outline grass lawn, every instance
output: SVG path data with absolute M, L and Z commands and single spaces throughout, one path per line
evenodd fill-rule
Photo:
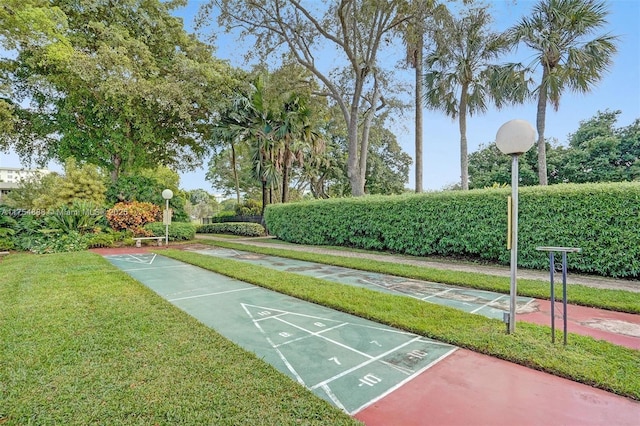
M 515 334 L 507 335 L 505 326 L 501 321 L 463 312 L 452 308 L 430 304 L 409 297 L 392 295 L 304 276 L 251 265 L 241 262 L 177 250 L 163 250 L 161 254 L 199 266 L 210 270 L 283 293 L 435 339 L 484 353 L 640 400 L 640 352 L 588 337 L 570 334 L 569 345 L 565 347 L 559 342 L 552 344 L 550 340 L 550 328 L 526 323 L 519 323 Z M 317 262 L 318 254 L 312 254 Z M 371 266 L 377 262 L 367 261 Z
M 95 254 L 81 252 L 47 255 L 11 254 L 0 261 L 0 425 L 48 424 L 75 425 L 100 424 L 123 425 L 240 425 L 283 425 L 314 424 L 349 425 L 357 422 L 262 361 L 176 308 Z
M 346 257 L 291 250 L 286 250 L 286 243 L 280 248 L 260 247 L 246 244 L 223 241 L 215 241 L 201 239 L 200 243 L 276 256 L 322 263 L 422 280 L 473 288 L 509 294 L 510 288 L 510 278 L 484 274 L 445 270 L 387 262 L 380 262 L 362 258 Z M 630 313 L 640 313 L 640 294 L 628 291 L 601 289 L 597 289 L 581 285 L 572 284 L 568 290 L 568 301 L 573 304 Z M 544 299 L 550 298 L 548 281 L 531 280 L 518 278 L 518 295 Z M 562 282 L 556 284 L 556 300 L 562 300 Z

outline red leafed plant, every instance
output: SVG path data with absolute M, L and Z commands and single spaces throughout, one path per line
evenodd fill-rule
M 161 211 L 159 207 L 149 202 L 141 202 L 134 201 L 130 202 L 122 202 L 115 204 L 113 208 L 109 209 L 106 214 L 109 225 L 115 230 L 119 231 L 124 230 L 128 230 L 133 232 L 135 236 L 151 236 L 151 232 L 144 229 L 144 225 L 151 222 L 155 222 L 161 220 Z

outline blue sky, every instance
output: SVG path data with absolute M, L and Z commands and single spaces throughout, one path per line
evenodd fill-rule
M 560 107 L 557 112 L 548 106 L 547 111 L 545 137 L 555 138 L 562 143 L 566 142 L 569 134 L 577 130 L 580 121 L 589 119 L 600 110 L 622 110 L 617 126 L 627 126 L 640 116 L 640 0 L 611 0 L 609 4 L 609 25 L 606 31 L 620 37 L 617 54 L 609 72 L 593 91 L 585 95 L 566 93 L 561 100 Z M 437 112 L 425 111 L 424 120 L 424 190 L 436 190 L 459 181 L 459 135 L 457 122 Z M 501 110 L 490 109 L 486 114 L 469 117 L 467 135 L 470 152 L 476 151 L 481 144 L 493 143 L 497 130 L 504 122 L 517 118 L 527 120 L 535 127 L 536 111 L 535 101 L 524 105 Z M 513 24 L 522 16 L 530 11 L 535 3 L 531 1 L 504 1 L 496 0 L 492 2 L 496 30 L 502 30 Z M 405 152 L 414 157 L 413 111 L 409 111 L 405 116 L 398 119 L 390 126 Z M 234 37 L 229 35 L 218 35 L 216 57 L 227 59 L 235 66 L 242 66 L 244 47 L 238 45 Z M 206 160 L 203 168 L 193 172 L 181 174 L 181 186 L 185 189 L 202 188 L 211 192 L 216 192 L 205 179 Z M 193 20 L 202 1 L 190 0 L 187 7 L 175 12 L 184 19 L 185 25 L 190 32 L 193 27 Z M 0 154 L 0 166 L 22 167 L 15 155 Z M 521 46 L 517 53 L 517 59 L 526 62 L 531 61 L 531 53 Z M 415 181 L 413 167 L 406 187 L 413 188 Z M 400 71 L 401 77 L 410 81 L 412 70 Z

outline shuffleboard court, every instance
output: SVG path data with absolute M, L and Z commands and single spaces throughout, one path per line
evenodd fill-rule
M 471 313 L 477 314 L 496 319 L 503 319 L 503 313 L 509 311 L 509 295 L 448 285 L 377 273 L 311 262 L 222 248 L 213 247 L 209 249 L 197 249 L 192 251 L 202 254 L 237 260 L 278 270 L 290 272 L 355 286 L 363 287 L 394 294 L 401 294 L 419 299 L 431 303 L 448 306 Z M 520 314 L 535 311 L 537 302 L 533 298 L 518 296 L 517 301 L 517 307 L 516 312 Z
M 257 355 L 317 394 L 350 414 L 354 414 L 398 388 L 455 351 L 456 347 L 392 328 L 284 295 L 152 253 L 105 256 L 110 262 L 178 307 L 232 341 Z

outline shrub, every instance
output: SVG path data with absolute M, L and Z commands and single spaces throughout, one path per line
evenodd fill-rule
M 89 248 L 90 234 L 82 234 L 76 231 L 72 231 L 67 233 L 62 233 L 56 230 L 51 230 L 43 229 L 37 235 L 32 235 L 28 238 L 20 238 L 16 239 L 16 247 L 24 251 L 29 251 L 36 254 L 44 254 L 64 252 L 81 251 Z
M 270 233 L 286 241 L 305 244 L 340 245 L 369 249 L 386 250 L 418 256 L 431 255 L 462 256 L 508 264 L 510 260 L 510 252 L 506 249 L 508 189 L 486 189 L 384 197 L 365 197 L 270 205 L 265 211 L 265 221 Z M 608 184 L 557 185 L 545 187 L 524 187 L 520 189 L 519 236 L 518 265 L 522 267 L 548 269 L 548 255 L 535 249 L 539 246 L 565 246 L 582 248 L 582 253 L 570 255 L 569 266 L 574 271 L 617 277 L 639 277 L 640 271 L 640 182 Z
M 0 205 L 0 250 L 8 250 L 14 248 L 13 237 L 15 234 L 15 227 L 17 224 L 16 220 L 11 216 L 12 209 L 10 209 L 4 206 Z
M 90 248 L 109 247 L 114 247 L 116 240 L 115 234 L 109 233 L 96 233 L 94 234 L 89 234 L 88 243 L 88 247 Z
M 167 188 L 172 189 L 174 194 L 173 198 L 169 201 L 169 205 L 173 212 L 173 221 L 188 222 L 189 218 L 185 211 L 185 194 L 172 184 L 168 184 L 159 180 L 159 176 L 155 177 L 147 176 L 143 173 L 154 173 L 150 171 L 141 171 L 142 174 L 138 174 L 131 176 L 121 175 L 116 182 L 112 183 L 106 193 L 108 203 L 134 202 L 145 202 L 160 206 L 164 208 L 166 202 L 162 197 L 162 191 Z
M 236 216 L 256 216 L 261 215 L 262 211 L 262 203 L 251 199 L 248 199 L 235 206 L 235 212 Z
M 169 239 L 173 241 L 187 240 L 191 240 L 195 237 L 196 229 L 196 225 L 190 223 L 172 222 L 169 226 L 168 232 Z M 165 236 L 166 230 L 166 226 L 161 222 L 156 222 L 145 225 L 145 230 L 151 232 L 153 236 Z
M 151 236 L 149 231 L 145 231 L 144 227 L 147 223 L 154 222 L 161 219 L 161 212 L 159 207 L 153 204 L 146 202 L 138 202 L 135 201 L 126 203 L 118 203 L 112 208 L 107 211 L 107 220 L 112 229 L 119 231 L 125 230 L 132 231 L 134 235 Z
M 104 217 L 104 210 L 89 202 L 79 201 L 74 201 L 70 207 L 61 207 L 50 211 L 44 218 L 45 223 L 48 228 L 58 230 L 67 233 L 71 231 L 77 231 L 81 233 L 93 232 L 99 228 Z
M 253 237 L 264 236 L 266 233 L 264 228 L 261 224 L 246 222 L 239 223 L 229 222 L 224 223 L 217 223 L 199 226 L 197 230 L 198 233 L 206 233 L 229 234 Z

